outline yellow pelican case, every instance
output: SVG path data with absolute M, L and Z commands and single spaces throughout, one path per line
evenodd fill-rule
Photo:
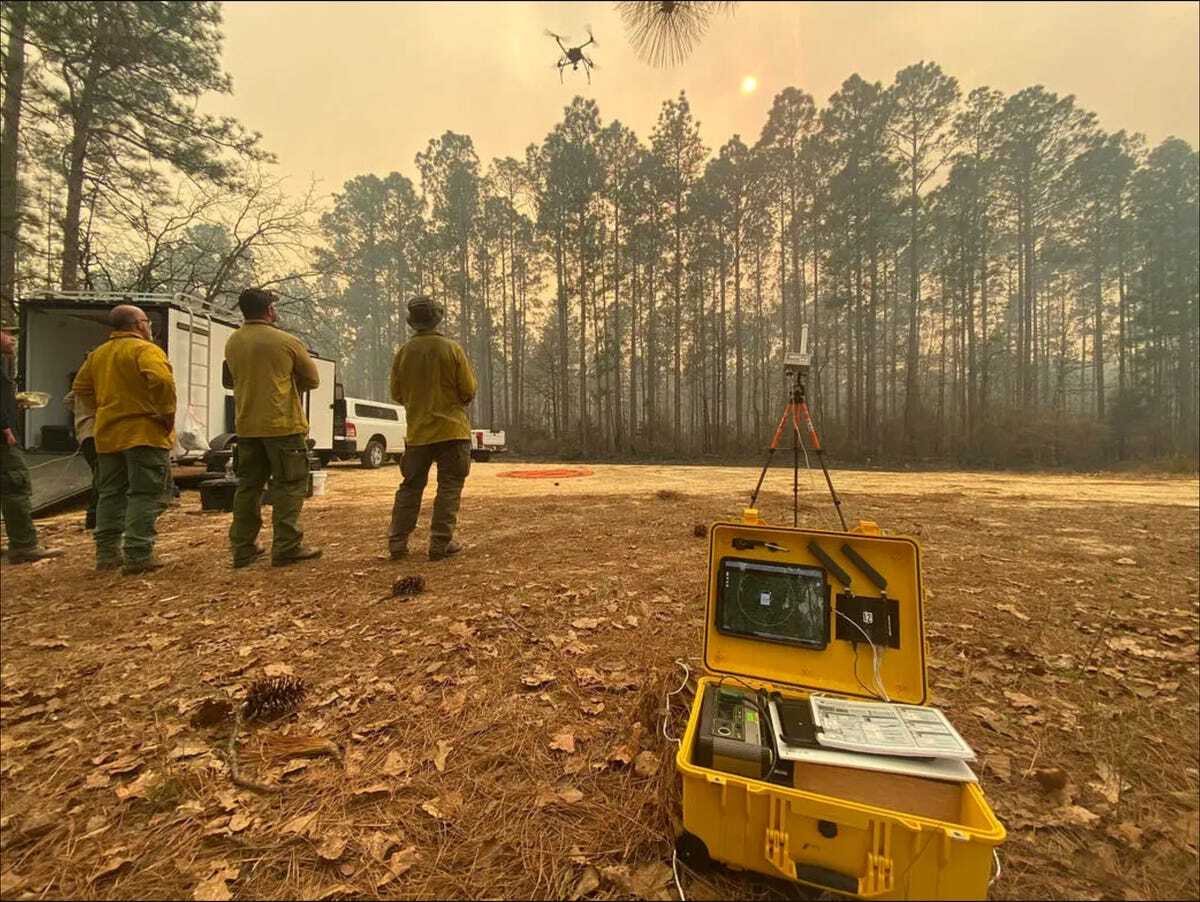
M 851 576 L 855 596 L 881 594 L 840 550 L 847 544 L 887 579 L 887 597 L 898 603 L 899 648 L 885 649 L 879 674 L 892 702 L 924 705 L 928 697 L 919 545 L 911 538 L 882 535 L 874 523 L 864 522 L 849 534 L 744 523 L 716 523 L 711 527 L 704 650 L 705 675 L 698 680 L 696 697 L 675 762 L 682 777 L 684 835 L 680 841 L 722 863 L 850 896 L 885 899 L 985 899 L 995 851 L 1007 835 L 976 783 L 960 783 L 841 767 L 796 763 L 791 787 L 694 764 L 705 689 L 713 684 L 780 692 L 786 698 L 806 698 L 810 691 L 848 698 L 875 698 L 858 682 L 872 683 L 872 653 L 865 641 L 859 644 L 859 677 L 852 643 L 835 640 L 837 598 L 843 586 L 807 547 L 813 541 Z M 716 614 L 720 561 L 726 557 L 810 566 L 824 569 L 832 601 L 827 645 L 819 651 L 719 632 Z M 763 541 L 788 550 L 783 552 L 762 546 Z

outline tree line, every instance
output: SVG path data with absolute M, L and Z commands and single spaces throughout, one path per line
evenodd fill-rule
M 384 398 L 390 354 L 407 337 L 403 303 L 416 292 L 445 303 L 448 333 L 462 341 L 481 375 L 474 422 L 507 430 L 518 449 L 574 454 L 736 459 L 762 451 L 787 401 L 782 362 L 808 324 L 815 361 L 808 393 L 820 431 L 837 459 L 885 462 L 937 459 L 977 465 L 1099 465 L 1134 459 L 1169 459 L 1195 468 L 1199 456 L 1200 252 L 1197 152 L 1177 137 L 1149 149 L 1139 135 L 1107 132 L 1075 99 L 1036 85 L 1009 95 L 983 86 L 966 92 L 932 61 L 907 66 L 887 85 L 853 75 L 822 105 L 796 86 L 778 92 L 759 134 L 706 147 L 686 94 L 666 100 L 645 139 L 576 96 L 552 130 L 520 155 L 481 161 L 469 136 L 447 131 L 415 157 L 415 180 L 399 172 L 355 176 L 324 205 L 273 180 L 260 138 L 232 120 L 199 117 L 184 100 L 202 91 L 230 90 L 219 64 L 219 4 L 10 3 L 5 5 L 3 295 L 12 298 L 15 284 L 193 291 L 228 304 L 242 283 L 275 285 L 289 302 L 289 321 L 323 353 L 337 357 L 349 393 Z M 33 49 L 25 73 L 13 49 Z
M 736 455 L 764 446 L 787 399 L 782 359 L 809 324 L 815 358 L 810 392 L 821 427 L 840 457 L 872 460 L 947 459 L 976 464 L 1092 465 L 1139 457 L 1197 459 L 1199 247 L 1196 150 L 1174 137 L 1149 150 L 1137 135 L 1107 133 L 1072 99 L 1037 85 L 1008 96 L 984 87 L 966 93 L 934 63 L 903 68 L 889 86 L 851 76 L 822 108 L 798 87 L 781 90 L 752 145 L 736 134 L 714 151 L 704 145 L 686 95 L 666 100 L 647 142 L 618 120 L 604 123 L 594 101 L 576 96 L 552 131 L 518 158 L 504 156 L 483 167 L 468 136 L 446 132 L 416 157 L 417 185 L 399 172 L 350 180 L 321 221 L 321 316 L 364 391 L 381 392 L 389 351 L 405 337 L 401 302 L 417 291 L 445 302 L 451 333 L 463 342 L 482 373 L 476 420 L 512 430 L 527 445 L 589 454 Z

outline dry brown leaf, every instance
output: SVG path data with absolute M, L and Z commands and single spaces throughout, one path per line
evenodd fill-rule
M 996 606 L 996 609 L 1010 614 L 1021 621 L 1029 621 L 1031 617 L 1011 604 L 1001 604 Z
M 209 751 L 209 746 L 201 744 L 188 744 L 177 746 L 167 757 L 171 760 L 180 760 L 195 757 L 204 754 Z
M 415 846 L 410 846 L 404 849 L 395 852 L 384 862 L 388 872 L 376 881 L 374 888 L 378 889 L 409 871 L 417 859 L 417 851 Z
M 559 791 L 556 796 L 563 802 L 567 804 L 575 804 L 579 802 L 584 798 L 584 794 L 576 788 L 572 787 L 568 787 Z
M 88 775 L 85 781 L 85 787 L 91 789 L 106 788 L 111 782 L 111 777 L 104 773 L 97 771 Z
M 229 867 L 223 859 L 218 865 L 215 871 L 206 879 L 198 884 L 193 893 L 193 899 L 197 902 L 229 902 L 232 898 L 232 894 L 228 886 L 228 882 L 236 879 L 239 874 L 239 868 Z
M 290 676 L 294 675 L 293 668 L 289 665 L 279 662 L 269 664 L 264 667 L 264 672 L 267 677 Z
M 1013 707 L 1019 710 L 1036 710 L 1040 708 L 1040 703 L 1037 699 L 1019 692 L 1005 690 L 1003 694 L 1008 700 Z
M 280 833 L 287 835 L 298 835 L 300 836 L 308 834 L 317 818 L 317 812 L 310 812 L 312 813 L 298 816 L 290 820 L 280 828 Z
M 661 862 L 653 862 L 637 868 L 632 874 L 631 885 L 633 893 L 637 898 L 645 900 L 674 900 L 673 890 L 667 890 L 673 881 L 673 872 L 672 867 Z
M 311 897 L 317 902 L 322 902 L 339 897 L 351 897 L 357 894 L 353 887 L 346 884 L 338 883 L 325 889 L 318 895 Z
M 1137 566 L 1136 560 L 1126 557 L 1122 557 L 1115 561 L 1116 564 L 1122 566 Z
M 539 669 L 522 677 L 521 682 L 527 687 L 537 689 L 552 682 L 557 678 L 554 674 L 542 669 Z
M 1068 805 L 1057 809 L 1051 817 L 1057 823 L 1063 823 L 1071 826 L 1092 827 L 1101 817 L 1090 810 L 1079 805 Z
M 659 760 L 657 755 L 653 751 L 646 750 L 639 753 L 634 760 L 634 771 L 639 776 L 647 778 L 654 776 L 658 772 L 659 764 Z
M 599 869 L 603 879 L 625 894 L 633 894 L 632 877 L 631 871 L 628 865 L 610 865 Z
M 995 752 L 987 754 L 984 760 L 985 767 L 999 779 L 1006 783 L 1010 781 L 1011 777 L 1011 760 L 1010 756 L 1000 753 Z
M 1134 849 L 1140 849 L 1142 845 L 1143 831 L 1140 827 L 1130 822 L 1123 822 L 1114 826 L 1110 826 L 1106 832 L 1109 837 Z
M 146 794 L 157 777 L 155 771 L 146 771 L 132 782 L 117 787 L 115 792 L 118 799 L 125 800 L 145 798 Z
M 436 744 L 436 751 L 433 755 L 432 760 L 436 770 L 440 773 L 444 772 L 448 756 L 453 747 L 451 742 L 444 740 L 438 740 Z
M 467 692 L 464 690 L 458 692 L 449 694 L 445 697 L 440 707 L 442 712 L 449 716 L 454 717 L 461 713 L 467 699 Z
M 403 755 L 397 751 L 392 751 L 388 755 L 382 767 L 382 773 L 387 776 L 394 777 L 398 777 L 405 774 L 411 770 L 411 762 Z
M 249 827 L 253 821 L 253 817 L 244 813 L 233 814 L 229 821 L 228 828 L 230 833 L 237 833 L 242 831 Z
M 1131 788 L 1127 781 L 1123 781 L 1119 772 L 1106 762 L 1101 762 L 1098 767 L 1100 781 L 1092 781 L 1087 784 L 1103 797 L 1109 804 L 1114 806 L 1118 804 L 1123 790 Z
M 238 807 L 239 803 L 236 794 L 233 790 L 226 790 L 218 795 L 218 802 L 226 812 L 232 812 Z
M 89 882 L 95 882 L 105 878 L 113 876 L 118 872 L 133 862 L 132 858 L 126 857 L 119 855 L 111 855 L 106 860 L 89 878 Z
M 228 835 L 228 825 L 230 817 L 226 815 L 221 815 L 205 823 L 203 831 L 203 836 Z
M 310 766 L 310 762 L 302 759 L 291 759 L 280 772 L 280 777 L 284 777 L 306 769 Z
M 580 708 L 583 713 L 593 716 L 601 714 L 605 709 L 604 703 L 597 700 L 580 704 Z
M 391 792 L 391 787 L 384 783 L 378 783 L 356 789 L 351 794 L 356 801 L 368 801 L 381 799 L 390 796 Z
M 395 834 L 386 834 L 380 831 L 375 831 L 368 839 L 366 843 L 366 850 L 371 858 L 381 863 L 385 861 L 392 849 L 402 844 L 402 838 Z
M 596 628 L 604 622 L 604 618 L 582 617 L 576 619 L 571 622 L 573 628 L 583 630 L 592 630 Z
M 326 861 L 334 862 L 341 858 L 345 851 L 348 841 L 347 837 L 341 834 L 334 833 L 325 838 L 317 848 L 316 850 L 318 857 Z
M 464 799 L 460 792 L 454 791 L 445 793 L 427 801 L 421 805 L 422 810 L 436 819 L 443 820 L 450 820 L 456 815 L 463 805 Z
M 632 752 L 627 745 L 622 745 L 615 748 L 608 756 L 607 760 L 610 765 L 621 767 L 627 767 L 633 762 L 634 757 Z
M 570 899 L 573 902 L 577 902 L 592 893 L 600 887 L 600 877 L 599 873 L 595 867 L 589 866 L 584 869 L 571 892 Z
M 563 731 L 554 735 L 548 746 L 553 750 L 562 751 L 569 754 L 573 754 L 576 749 L 576 741 L 574 735 L 568 731 Z
M 124 756 L 111 763 L 104 766 L 102 770 L 106 773 L 113 776 L 125 775 L 139 770 L 143 765 L 142 761 L 131 756 Z

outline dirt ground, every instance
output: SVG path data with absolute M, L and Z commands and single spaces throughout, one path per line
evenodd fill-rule
M 160 549 L 171 565 L 145 579 L 95 573 L 81 511 L 40 520 L 43 540 L 67 548 L 66 558 L 0 570 L 0 894 L 5 898 L 676 898 L 670 858 L 681 796 L 664 727 L 664 697 L 684 676 L 676 660 L 700 670 L 706 545 L 693 526 L 737 516 L 758 473 L 752 468 L 594 466 L 586 477 L 532 480 L 497 475 L 522 465 L 506 461 L 474 466 L 459 525 L 469 553 L 449 562 L 387 561 L 384 537 L 397 470 L 332 469 L 327 494 L 305 505 L 306 538 L 326 550 L 322 561 L 285 568 L 230 569 L 225 542 L 228 515 L 203 513 L 194 491 L 160 520 Z M 1009 833 L 994 898 L 1194 898 L 1198 897 L 1198 486 L 1195 479 L 932 473 L 834 472 L 846 513 L 922 541 L 932 695 L 978 752 L 982 786 Z M 222 752 L 229 727 L 191 725 L 203 699 L 239 697 L 257 677 L 283 674 L 304 678 L 310 690 L 297 715 L 241 731 L 242 774 L 283 788 L 267 794 L 234 787 Z M 680 872 L 687 898 L 787 898 L 794 889 L 730 871 Z M 837 523 L 819 475 L 801 474 L 801 525 L 830 529 Z M 791 523 L 790 470 L 771 472 L 760 507 L 770 522 Z M 427 589 L 415 598 L 392 598 L 394 579 L 421 574 Z M 686 707 L 676 695 L 665 727 L 679 736 Z M 315 739 L 336 742 L 340 756 L 305 757 Z M 414 547 L 427 540 L 427 511 Z

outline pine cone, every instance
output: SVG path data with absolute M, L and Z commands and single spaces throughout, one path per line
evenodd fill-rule
M 393 597 L 403 597 L 417 595 L 424 591 L 425 585 L 424 577 L 418 575 L 405 576 L 396 579 L 392 588 L 392 593 Z
M 244 720 L 270 720 L 292 712 L 300 706 L 307 692 L 307 686 L 303 679 L 289 676 L 281 676 L 253 682 L 248 690 L 242 711 Z

